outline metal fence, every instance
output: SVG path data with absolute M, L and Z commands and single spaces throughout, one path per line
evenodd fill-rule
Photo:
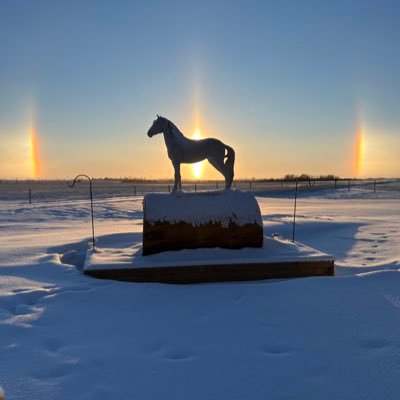
M 40 203 L 88 200 L 88 181 L 78 181 L 74 190 L 69 189 L 66 180 L 32 181 L 27 180 L 21 181 L 13 180 L 9 181 L 1 180 L 0 185 L 0 202 L 4 201 L 14 203 Z M 93 196 L 95 201 L 108 198 L 119 198 L 144 195 L 148 193 L 170 193 L 173 186 L 173 181 L 141 181 L 127 180 L 93 179 Z M 320 192 L 322 190 L 348 190 L 361 189 L 373 192 L 386 191 L 400 191 L 400 179 L 365 179 L 361 180 L 351 179 L 321 180 L 305 179 L 307 180 L 298 180 L 298 186 L 299 194 L 304 193 Z M 296 180 L 235 180 L 233 186 L 237 189 L 251 191 L 256 195 L 271 196 L 293 196 L 296 185 Z M 181 188 L 186 192 L 220 190 L 224 189 L 224 181 L 184 181 Z

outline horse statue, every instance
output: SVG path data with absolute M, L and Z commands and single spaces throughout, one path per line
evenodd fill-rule
M 225 188 L 230 190 L 234 176 L 234 168 L 235 154 L 234 149 L 215 138 L 209 138 L 198 140 L 193 140 L 186 137 L 183 134 L 172 122 L 165 118 L 158 115 L 154 121 L 147 134 L 150 137 L 160 133 L 164 133 L 164 139 L 167 149 L 168 155 L 174 167 L 174 182 L 173 193 L 182 190 L 181 184 L 180 163 L 196 163 L 205 159 L 223 175 L 225 179 Z

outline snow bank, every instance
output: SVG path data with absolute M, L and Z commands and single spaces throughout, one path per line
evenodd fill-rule
M 90 204 L 78 204 L 71 210 L 71 204 L 14 208 L 0 204 L 0 384 L 5 390 L 7 400 L 132 399 L 202 399 L 259 400 L 263 399 L 398 400 L 400 390 L 400 212 L 398 194 L 390 199 L 353 199 L 299 198 L 296 238 L 306 244 L 332 254 L 336 259 L 336 272 L 346 270 L 346 275 L 289 280 L 184 286 L 155 284 L 136 284 L 88 278 L 73 266 L 61 263 L 60 255 L 85 245 L 90 233 Z M 140 244 L 142 227 L 142 198 L 95 203 L 96 232 L 99 248 L 109 248 L 124 241 L 124 248 Z M 290 237 L 292 225 L 293 199 L 258 198 L 264 221 L 264 234 L 281 233 L 283 237 Z M 164 257 L 165 253 L 148 257 Z

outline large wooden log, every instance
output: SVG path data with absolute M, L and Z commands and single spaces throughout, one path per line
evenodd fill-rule
M 171 250 L 190 249 L 210 247 L 218 247 L 234 249 L 246 247 L 261 247 L 263 243 L 263 228 L 260 208 L 253 194 L 236 190 L 226 190 L 228 191 L 189 193 L 163 194 L 149 194 L 144 197 L 143 207 L 144 211 L 143 232 L 143 256 Z

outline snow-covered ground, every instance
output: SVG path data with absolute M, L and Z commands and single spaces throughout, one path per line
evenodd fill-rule
M 336 257 L 336 276 L 256 282 L 190 285 L 139 284 L 97 280 L 81 274 L 88 239 L 91 233 L 88 201 L 28 204 L 2 201 L 0 205 L 0 383 L 9 399 L 213 399 L 399 399 L 400 387 L 400 188 L 374 192 L 365 189 L 316 191 L 299 196 L 295 239 Z M 142 226 L 142 197 L 137 197 L 101 199 L 95 203 L 95 220 L 98 243 L 140 242 Z M 291 238 L 292 226 L 293 198 L 277 195 L 273 197 L 258 197 L 262 213 L 265 235 L 279 233 L 285 238 Z

